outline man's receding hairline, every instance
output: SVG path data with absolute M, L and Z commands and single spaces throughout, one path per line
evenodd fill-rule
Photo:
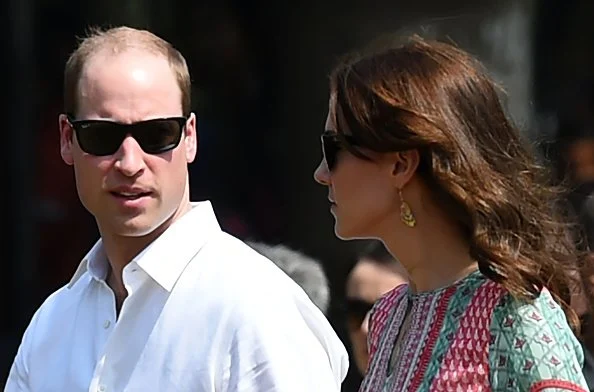
M 126 48 L 126 50 L 115 52 L 117 53 L 105 53 L 104 48 L 90 55 L 85 62 L 82 67 L 80 72 L 79 83 L 79 90 L 82 81 L 88 77 L 88 69 L 92 66 L 96 66 L 97 62 L 113 59 L 117 57 L 125 55 L 131 52 L 136 51 L 140 54 L 147 55 L 156 58 L 160 58 L 166 62 L 171 73 L 175 77 L 175 72 L 169 63 L 168 58 L 164 55 L 156 51 L 146 50 L 142 48 Z
M 97 67 L 96 62 L 101 60 L 102 55 L 104 62 L 110 55 L 112 59 L 118 56 L 124 55 L 131 51 L 138 49 L 139 52 L 156 58 L 161 58 L 167 63 L 167 67 L 175 82 L 175 85 L 181 94 L 183 94 L 179 85 L 176 81 L 176 77 L 174 69 L 171 67 L 166 56 L 156 51 L 144 50 L 140 48 L 130 48 L 116 53 L 110 53 L 104 54 L 103 48 L 89 56 L 81 69 L 77 85 L 77 92 L 79 103 L 80 105 L 80 100 L 83 96 L 82 88 L 84 84 L 90 80 L 88 71 L 92 66 Z
M 95 52 L 89 55 L 84 64 L 83 69 L 87 68 L 90 63 L 96 62 L 98 58 L 109 59 L 115 58 L 135 52 L 141 55 L 151 56 L 156 58 L 160 58 L 168 62 L 168 59 L 166 55 L 156 50 L 151 50 L 143 47 L 127 46 L 122 50 L 114 51 L 110 51 L 108 47 L 101 48 Z

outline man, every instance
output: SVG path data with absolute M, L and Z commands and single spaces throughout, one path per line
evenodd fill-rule
M 301 287 L 316 306 L 326 315 L 330 304 L 330 290 L 327 278 L 323 268 L 320 262 L 306 255 L 299 251 L 290 248 L 282 244 L 272 245 L 260 242 L 250 242 L 246 243 L 264 256 L 269 259 L 292 279 Z
M 381 242 L 373 240 L 358 256 L 357 261 L 347 278 L 345 307 L 349 336 L 352 347 L 352 357 L 361 375 L 365 375 L 368 364 L 368 351 L 367 342 L 369 313 L 375 302 L 395 287 L 407 282 L 407 273 L 403 266 L 393 257 Z
M 34 316 L 25 333 L 9 375 L 6 391 L 339 391 L 348 366 L 346 350 L 322 313 L 286 274 L 242 242 L 221 231 L 209 202 L 190 203 L 187 165 L 194 160 L 197 150 L 196 116 L 190 112 L 190 79 L 184 58 L 170 44 L 148 32 L 124 27 L 94 32 L 82 42 L 65 65 L 65 113 L 59 116 L 61 158 L 74 169 L 78 193 L 82 204 L 94 215 L 101 238 L 85 257 L 70 282 L 48 298 Z

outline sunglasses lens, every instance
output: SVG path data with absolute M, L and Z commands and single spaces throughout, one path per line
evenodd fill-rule
M 160 119 L 158 120 L 151 120 L 138 124 L 138 128 L 134 133 L 135 138 L 145 152 L 151 154 L 157 154 L 165 152 L 177 147 L 181 139 L 183 128 L 185 124 L 185 119 Z
M 336 157 L 339 149 L 338 145 L 338 141 L 332 136 L 328 135 L 322 135 L 322 147 L 324 158 L 329 170 L 333 169 L 336 163 Z
M 116 152 L 126 136 L 126 130 L 114 123 L 103 121 L 81 121 L 74 124 L 78 143 L 82 150 L 87 153 L 98 156 L 110 155 Z
M 356 325 L 360 325 L 364 320 L 368 313 L 372 308 L 373 304 L 360 299 L 346 299 L 346 312 L 348 320 Z
M 170 150 L 174 148 L 179 144 L 185 123 L 185 118 L 168 118 L 166 119 L 158 119 L 145 121 L 129 125 L 125 125 L 108 121 L 96 120 L 91 120 L 73 121 L 73 126 L 75 129 L 78 142 L 82 150 L 89 154 L 99 156 L 112 155 L 118 150 L 127 135 L 131 135 L 145 152 L 151 154 L 159 154 Z

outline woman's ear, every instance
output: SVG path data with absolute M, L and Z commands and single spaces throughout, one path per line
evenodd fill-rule
M 392 163 L 392 175 L 395 186 L 399 189 L 403 189 L 413 177 L 420 163 L 420 155 L 418 149 L 406 150 L 408 151 L 397 152 L 390 155 Z

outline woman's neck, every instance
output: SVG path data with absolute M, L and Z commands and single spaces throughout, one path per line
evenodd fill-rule
M 415 228 L 405 228 L 408 232 L 403 236 L 401 230 L 399 234 L 392 231 L 392 237 L 383 238 L 386 245 L 390 251 L 402 264 L 408 272 L 411 285 L 417 292 L 430 291 L 451 285 L 455 282 L 467 276 L 478 268 L 476 261 L 470 256 L 469 244 L 455 224 L 444 219 L 422 220 Z

